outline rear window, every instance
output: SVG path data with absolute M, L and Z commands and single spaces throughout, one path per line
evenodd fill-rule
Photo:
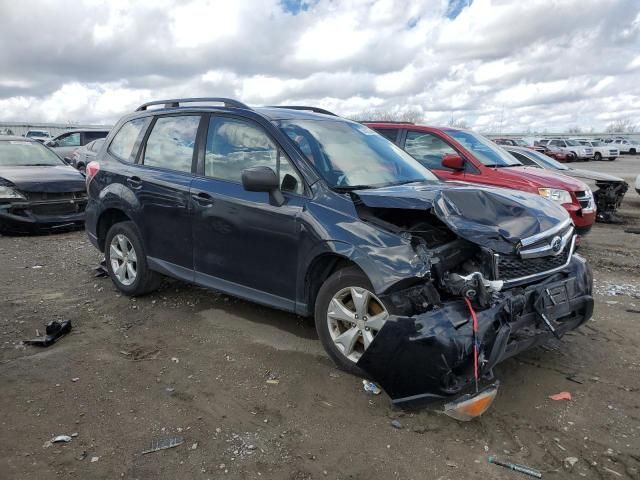
M 145 123 L 146 118 L 138 118 L 130 121 L 124 124 L 113 139 L 109 147 L 109 151 L 123 161 L 132 161 L 132 154 L 135 143 Z

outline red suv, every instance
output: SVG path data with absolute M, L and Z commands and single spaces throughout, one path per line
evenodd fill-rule
M 447 127 L 440 128 L 403 123 L 378 122 L 365 124 L 395 143 L 444 180 L 476 183 L 525 191 L 537 194 L 563 205 L 569 212 L 578 232 L 584 236 L 591 228 L 596 218 L 596 209 L 592 194 L 588 186 L 579 180 L 559 174 L 552 174 L 538 169 L 525 166 L 491 140 L 471 131 Z

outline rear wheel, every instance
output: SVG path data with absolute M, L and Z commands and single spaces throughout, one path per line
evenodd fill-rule
M 617 158 L 615 157 L 609 157 L 608 159 L 609 161 L 613 161 Z
M 635 148 L 631 148 L 629 152 L 630 155 L 634 155 L 636 154 L 636 150 Z
M 124 294 L 130 296 L 139 296 L 150 292 L 158 288 L 162 277 L 148 268 L 145 251 L 138 232 L 133 222 L 127 221 L 117 223 L 110 228 L 106 236 L 105 245 L 105 255 L 108 272 L 115 286 Z
M 326 352 L 341 369 L 359 376 L 367 376 L 356 364 L 390 316 L 389 308 L 373 293 L 373 289 L 367 277 L 357 267 L 349 267 L 333 273 L 320 288 L 315 305 L 315 323 L 319 338 Z

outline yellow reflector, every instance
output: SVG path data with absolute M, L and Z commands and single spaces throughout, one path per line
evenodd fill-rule
M 492 386 L 478 394 L 472 396 L 466 395 L 455 401 L 448 403 L 444 406 L 444 413 L 449 416 L 460 421 L 469 421 L 483 414 L 492 404 L 497 394 L 497 386 Z

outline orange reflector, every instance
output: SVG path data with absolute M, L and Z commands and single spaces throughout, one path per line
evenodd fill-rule
M 448 403 L 444 406 L 444 413 L 449 416 L 460 421 L 469 421 L 483 414 L 492 404 L 497 394 L 497 386 L 494 385 L 483 391 L 478 394 L 472 396 L 466 395 L 455 401 Z

